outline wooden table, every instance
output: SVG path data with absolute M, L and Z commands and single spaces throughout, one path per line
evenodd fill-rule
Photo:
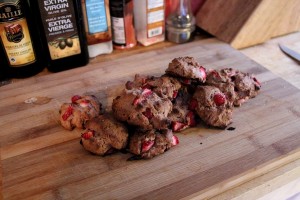
M 287 197 L 299 191 L 291 189 L 295 188 L 298 189 L 299 183 L 297 179 L 300 175 L 300 164 L 299 157 L 292 156 L 287 158 L 284 162 L 280 161 L 271 165 L 266 166 L 255 173 L 251 175 L 252 180 L 244 176 L 243 179 L 234 179 L 234 181 L 229 182 L 233 186 L 218 184 L 218 187 L 208 190 L 200 195 L 217 199 L 230 199 L 234 198 L 239 199 L 249 199 L 250 196 L 251 199 L 262 198 L 269 199 L 271 194 L 278 196 L 276 192 L 280 191 L 281 196 L 283 193 Z M 281 77 L 298 88 L 300 88 L 299 77 L 300 66 L 278 50 L 277 44 L 279 41 L 296 50 L 300 50 L 300 44 L 298 40 L 300 33 L 295 33 L 268 41 L 264 44 L 241 50 L 242 53 Z M 132 56 L 137 58 L 137 54 L 144 52 L 150 52 L 147 54 L 143 54 L 147 60 L 151 56 L 151 52 L 161 48 L 162 53 L 168 48 L 175 45 L 166 42 L 166 43 L 156 45 L 145 49 L 137 48 L 134 50 L 126 52 L 116 52 L 116 54 L 100 56 L 92 60 L 90 65 L 95 66 L 98 62 L 105 67 L 107 62 L 113 63 L 112 61 L 117 57 L 124 57 L 124 58 Z M 36 81 L 38 84 L 41 80 L 50 81 L 52 77 L 40 77 L 45 74 L 50 74 L 46 71 L 45 71 L 36 76 L 25 80 L 25 83 L 33 85 Z M 10 153 L 5 155 L 3 154 L 1 159 L 4 160 L 22 153 L 15 150 L 13 151 L 9 151 L 9 147 L 5 147 L 2 152 Z M 11 89 L 17 92 L 16 87 L 22 88 L 22 82 L 19 80 L 13 80 L 13 83 L 6 88 Z M 25 147 L 20 147 L 21 151 L 28 152 L 34 151 L 33 147 L 25 141 Z M 58 78 L 63 77 L 69 72 L 63 72 L 57 75 L 56 74 L 57 81 L 65 82 Z M 72 138 L 76 140 L 76 136 L 68 134 L 60 139 Z M 204 43 L 204 48 L 211 48 L 207 46 L 211 41 Z M 37 149 L 42 148 L 44 144 L 37 144 Z M 86 69 L 82 69 L 82 72 L 88 73 L 88 66 Z M 221 50 L 219 56 L 222 56 L 226 51 Z M 77 75 L 80 70 L 75 70 L 75 71 L 71 73 Z M 174 50 L 179 51 L 181 47 L 177 46 Z M 194 194 L 186 198 L 191 198 L 196 197 Z M 252 66 L 251 62 L 247 61 L 247 65 Z M 13 163 L 6 162 L 6 167 Z M 62 131 L 58 128 L 53 128 L 57 131 Z M 286 191 L 289 189 L 288 194 L 281 191 Z M 188 166 L 192 169 L 197 166 Z M 213 63 L 216 65 L 220 65 L 222 63 Z M 87 85 L 92 84 L 88 80 Z M 80 92 L 85 90 L 81 87 Z M 19 107 L 17 109 L 27 109 Z M 283 188 L 278 188 L 282 186 L 286 186 Z M 5 112 L 10 113 L 7 109 Z M 47 133 L 43 132 L 42 136 Z M 214 61 L 209 59 L 208 59 L 208 61 Z M 157 68 L 160 72 L 162 70 Z M 37 137 L 33 135 L 32 138 Z M 229 187 L 231 189 L 226 191 Z M 67 96 L 69 94 L 63 94 Z M 57 142 L 55 140 L 53 144 Z M 188 53 L 193 54 L 193 52 Z M 16 88 L 14 88 L 15 83 Z M 161 157 L 157 159 L 162 159 Z

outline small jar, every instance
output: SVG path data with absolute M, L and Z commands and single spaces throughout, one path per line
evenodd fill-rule
M 176 43 L 184 43 L 189 41 L 193 39 L 195 28 L 195 18 L 192 12 L 190 4 L 190 0 L 177 0 L 176 2 L 177 4 L 176 9 L 169 14 L 166 23 L 166 28 L 167 40 Z

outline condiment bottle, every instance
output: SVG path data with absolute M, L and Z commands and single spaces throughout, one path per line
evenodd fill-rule
M 45 68 L 45 64 L 43 62 L 42 52 L 43 52 L 40 40 L 36 29 L 36 24 L 33 23 L 33 20 L 29 11 L 29 6 L 27 1 L 13 0 L 0 0 L 0 53 L 1 57 L 0 59 L 1 73 L 4 71 L 6 73 L 5 77 L 18 78 L 28 77 L 36 74 L 41 71 Z
M 184 43 L 189 41 L 193 38 L 193 34 L 195 29 L 195 18 L 192 12 L 190 4 L 190 0 L 176 0 L 176 5 L 177 3 L 176 9 L 169 14 L 166 23 L 167 40 L 177 43 Z
M 109 6 L 109 0 L 82 0 L 82 4 L 85 28 L 88 46 L 89 56 L 92 58 L 102 54 L 106 54 L 111 53 L 113 49 L 112 42 L 112 37 L 111 24 Z
M 46 49 L 45 54 L 48 65 L 47 67 L 49 71 L 56 72 L 73 68 L 86 65 L 89 59 L 86 38 L 84 30 L 81 1 L 79 0 L 32 0 L 31 5 L 36 16 L 40 30 L 42 42 Z
M 134 0 L 134 18 L 137 20 L 134 20 L 135 28 L 137 36 L 137 41 L 143 45 L 146 46 L 160 42 L 161 42 L 165 40 L 165 0 Z
M 133 17 L 133 0 L 110 0 L 110 10 L 112 23 L 113 39 L 113 45 L 115 49 L 126 49 L 134 47 L 137 43 L 136 39 L 135 32 Z

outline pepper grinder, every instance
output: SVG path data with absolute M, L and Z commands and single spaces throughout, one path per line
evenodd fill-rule
M 184 43 L 190 41 L 193 37 L 195 29 L 195 18 L 192 12 L 191 7 L 190 0 L 176 0 L 177 5 L 175 10 L 170 13 L 166 21 L 166 30 L 167 40 L 168 40 L 175 43 Z

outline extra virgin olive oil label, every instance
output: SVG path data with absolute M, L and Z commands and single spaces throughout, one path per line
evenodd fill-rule
M 27 22 L 21 7 L 19 0 L 14 2 L 8 2 L 0 3 L 0 32 L 1 42 L 3 47 L 5 51 L 8 62 L 11 67 L 21 67 L 35 62 L 36 59 L 33 47 L 28 28 Z
M 81 53 L 80 43 L 79 39 L 74 10 L 73 1 L 71 0 L 42 0 L 38 2 L 44 29 L 44 32 L 46 36 L 51 59 L 54 60 L 67 57 Z

